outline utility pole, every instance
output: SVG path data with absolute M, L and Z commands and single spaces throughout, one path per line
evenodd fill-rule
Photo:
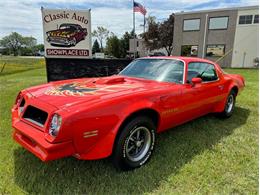
M 204 34 L 203 43 L 202 58 L 205 58 L 205 50 L 206 40 L 207 28 L 208 18 L 208 14 L 206 14 L 205 19 Z
M 144 24 L 143 29 L 144 27 L 143 32 L 144 34 L 145 32 L 145 27 L 146 23 L 145 14 L 144 16 Z
M 135 17 L 134 4 L 134 0 L 133 1 L 133 33 L 134 39 L 133 37 L 134 47 L 134 60 L 136 56 L 135 52 L 136 54 L 136 47 L 135 34 Z

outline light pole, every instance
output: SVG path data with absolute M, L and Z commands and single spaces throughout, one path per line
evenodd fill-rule
M 207 28 L 208 18 L 208 14 L 206 14 L 205 19 L 204 33 L 203 42 L 202 58 L 205 58 L 205 50 L 206 40 Z

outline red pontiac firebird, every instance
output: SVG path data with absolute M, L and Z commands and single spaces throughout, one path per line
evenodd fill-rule
M 16 141 L 43 161 L 47 161 L 69 156 L 73 156 L 79 159 L 88 160 L 104 158 L 110 156 L 116 168 L 127 170 L 139 167 L 146 163 L 155 147 L 155 140 L 158 133 L 209 113 L 217 113 L 224 117 L 230 117 L 234 111 L 236 97 L 246 84 L 242 76 L 223 72 L 219 65 L 205 59 L 186 57 L 148 57 L 134 60 L 122 71 L 118 75 L 100 78 L 85 78 L 53 82 L 23 90 L 18 94 L 15 104 L 12 109 L 12 123 L 14 130 L 13 137 Z

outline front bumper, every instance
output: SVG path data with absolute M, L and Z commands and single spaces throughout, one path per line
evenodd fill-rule
M 45 138 L 44 132 L 38 130 L 28 124 L 27 124 L 22 121 L 19 121 L 12 125 L 15 130 L 14 129 L 13 136 L 14 140 L 16 141 L 25 148 L 43 161 L 55 160 L 56 159 L 64 157 L 73 155 L 75 153 L 73 145 L 71 141 L 64 142 L 60 143 L 52 143 L 48 142 Z
M 71 41 L 69 39 L 65 38 L 50 37 L 48 37 L 47 40 L 50 44 L 63 45 L 67 46 L 71 45 Z

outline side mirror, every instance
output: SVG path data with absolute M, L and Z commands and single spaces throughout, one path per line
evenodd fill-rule
M 193 85 L 193 86 L 197 84 L 202 83 L 202 80 L 203 79 L 199 78 L 195 77 L 197 78 L 192 78 L 191 82 Z

